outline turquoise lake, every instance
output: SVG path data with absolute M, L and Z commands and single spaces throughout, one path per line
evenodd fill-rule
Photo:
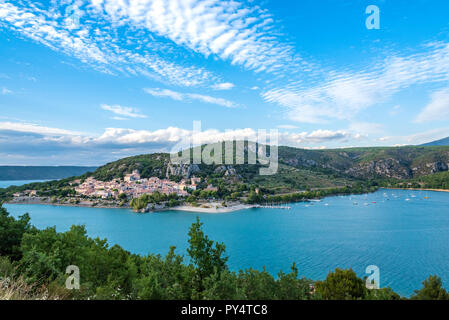
M 421 283 L 428 275 L 435 274 L 441 277 L 446 288 L 449 288 L 449 193 L 399 190 L 380 190 L 374 194 L 330 197 L 321 202 L 292 204 L 291 210 L 269 209 L 251 209 L 222 214 L 207 214 L 172 211 L 147 214 L 138 214 L 126 209 L 111 209 L 68 207 L 41 205 L 5 205 L 8 211 L 16 217 L 26 212 L 30 214 L 33 224 L 39 228 L 54 226 L 60 231 L 64 231 L 74 224 L 85 224 L 90 236 L 107 238 L 111 244 L 118 244 L 132 252 L 142 254 L 155 253 L 166 254 L 170 245 L 176 246 L 178 253 L 184 254 L 187 246 L 187 235 L 189 227 L 198 215 L 204 224 L 204 230 L 211 239 L 225 243 L 229 257 L 229 265 L 232 271 L 251 267 L 260 270 L 265 266 L 274 276 L 281 270 L 288 272 L 292 263 L 296 262 L 301 275 L 314 279 L 324 279 L 328 272 L 337 268 L 352 268 L 363 278 L 366 266 L 375 265 L 380 268 L 380 287 L 389 286 L 402 295 L 408 296 L 421 287 Z
M 42 182 L 47 181 L 49 180 L 0 180 L 0 188 L 6 188 L 10 186 L 20 186 L 31 183 L 38 182 Z

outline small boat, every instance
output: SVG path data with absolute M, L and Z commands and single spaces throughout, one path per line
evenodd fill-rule
M 410 199 L 408 198 L 406 198 L 405 201 L 410 201 Z
M 327 203 L 323 204 L 326 206 L 329 206 L 329 204 Z
M 377 202 L 374 201 L 371 203 L 375 204 Z

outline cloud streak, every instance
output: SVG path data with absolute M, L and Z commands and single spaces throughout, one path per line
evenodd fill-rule
M 420 123 L 434 121 L 449 121 L 449 88 L 445 88 L 434 92 L 431 96 L 431 101 L 421 112 L 415 119 L 415 122 Z
M 221 98 L 214 97 L 206 95 L 193 93 L 184 93 L 173 91 L 168 89 L 152 88 L 145 88 L 144 91 L 149 94 L 153 96 L 161 98 L 162 97 L 170 98 L 177 101 L 185 101 L 189 102 L 193 101 L 199 101 L 203 103 L 213 104 L 221 106 L 228 108 L 235 108 L 239 106 L 237 103 Z
M 167 38 L 177 44 L 188 48 L 206 57 L 213 55 L 233 64 L 243 66 L 248 70 L 274 72 L 284 69 L 287 65 L 297 66 L 298 62 L 292 47 L 279 40 L 273 17 L 265 10 L 258 6 L 250 6 L 240 1 L 225 1 L 211 0 L 205 1 L 193 0 L 189 1 L 181 0 L 164 1 L 158 0 L 120 1 L 110 0 L 92 2 L 93 11 L 96 15 L 108 20 L 115 25 L 128 25 L 138 28 L 148 30 L 159 36 Z
M 413 85 L 428 83 L 443 83 L 449 81 L 449 43 L 430 43 L 422 47 L 420 52 L 408 55 L 392 55 L 380 62 L 372 64 L 368 69 L 357 71 L 347 71 L 341 72 L 331 71 L 322 79 L 316 79 L 312 85 L 306 86 L 301 82 L 293 81 L 288 85 L 263 91 L 261 95 L 266 102 L 275 103 L 287 109 L 287 117 L 297 122 L 314 123 L 320 123 L 335 119 L 344 120 L 352 120 L 360 111 L 386 101 L 396 93 Z
M 110 105 L 102 104 L 101 107 L 104 110 L 109 111 L 117 115 L 132 118 L 147 118 L 147 116 L 143 114 L 139 113 L 139 110 L 129 107 L 126 107 L 118 105 Z M 120 118 L 119 120 L 123 119 L 124 118 Z
M 13 30 L 24 37 L 46 46 L 55 51 L 61 52 L 75 58 L 99 71 L 110 74 L 122 74 L 134 76 L 140 75 L 181 86 L 203 86 L 221 82 L 219 77 L 200 67 L 180 65 L 163 58 L 159 52 L 148 50 L 133 50 L 125 48 L 122 44 L 116 30 L 110 25 L 101 20 L 94 24 L 92 19 L 83 16 L 83 23 L 76 28 L 66 23 L 65 11 L 66 7 L 62 6 L 47 11 L 38 8 L 32 4 L 22 7 L 6 1 L 0 3 L 0 26 Z M 87 15 L 88 11 L 77 10 L 79 14 Z

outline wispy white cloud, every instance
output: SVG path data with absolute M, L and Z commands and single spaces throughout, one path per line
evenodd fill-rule
M 298 127 L 299 126 L 291 125 L 278 125 L 277 127 L 280 129 L 297 129 Z
M 4 122 L 0 122 L 0 130 L 5 131 L 12 131 L 16 132 L 29 133 L 45 135 L 66 136 L 71 135 L 73 136 L 78 135 L 83 135 L 84 133 L 76 131 L 72 131 L 64 129 L 55 128 L 43 126 L 37 124 L 22 122 L 13 122 L 8 121 Z
M 228 100 L 221 98 L 214 97 L 206 95 L 194 93 L 184 93 L 173 91 L 168 89 L 152 88 L 145 88 L 144 91 L 149 94 L 156 97 L 165 97 L 170 98 L 177 101 L 190 101 L 194 100 L 199 101 L 205 103 L 214 104 L 225 107 L 230 108 L 234 108 L 239 106 L 238 104 Z
M 187 1 L 181 0 L 164 1 L 157 0 L 122 1 L 110 0 L 93 2 L 93 12 L 116 25 L 130 25 L 136 28 L 148 30 L 155 34 L 169 39 L 175 43 L 188 48 L 205 56 L 213 55 L 237 65 L 241 65 L 250 70 L 274 72 L 283 68 L 290 64 L 296 66 L 299 59 L 295 57 L 293 48 L 279 39 L 279 33 L 275 26 L 273 17 L 258 5 L 251 6 L 240 1 L 228 1 L 210 0 L 206 1 L 196 0 Z
M 437 83 L 449 81 L 449 43 L 440 43 L 425 44 L 416 54 L 392 54 L 380 62 L 371 64 L 366 70 L 337 72 L 331 70 L 322 78 L 313 80 L 311 85 L 306 86 L 302 81 L 294 81 L 287 85 L 266 90 L 261 93 L 262 98 L 268 102 L 276 103 L 287 109 L 287 116 L 291 119 L 299 122 L 318 123 L 336 119 L 348 120 L 353 118 L 361 111 L 367 108 L 386 101 L 398 92 L 413 85 L 427 83 Z
M 110 105 L 102 104 L 101 107 L 104 110 L 109 111 L 117 115 L 132 118 L 147 118 L 147 116 L 143 114 L 141 114 L 138 110 L 134 108 L 117 105 Z M 124 118 L 119 118 L 115 120 L 124 120 Z
M 122 45 L 118 34 L 114 28 L 103 21 L 96 21 L 83 16 L 82 23 L 76 28 L 66 25 L 65 8 L 64 3 L 58 3 L 59 7 L 47 11 L 41 9 L 30 3 L 26 6 L 21 3 L 13 3 L 6 1 L 0 3 L 0 26 L 11 29 L 23 36 L 55 50 L 76 58 L 82 62 L 102 72 L 114 74 L 142 75 L 179 86 L 203 86 L 219 82 L 220 78 L 201 67 L 187 66 L 174 63 L 163 58 L 160 52 L 148 50 L 131 50 Z M 88 11 L 77 10 L 79 14 L 87 15 Z M 78 7 L 87 2 L 78 0 Z M 109 8 L 115 4 L 111 3 L 106 6 Z
M 217 105 L 223 106 L 229 108 L 234 108 L 239 106 L 235 103 L 231 101 L 222 98 L 218 98 L 200 94 L 188 93 L 186 96 L 191 99 L 200 101 L 204 103 L 216 104 Z
M 174 100 L 181 101 L 184 99 L 184 94 L 167 89 L 153 88 L 146 88 L 143 90 L 147 93 L 156 97 L 166 97 L 170 98 Z
M 221 83 L 213 85 L 212 88 L 215 90 L 229 90 L 233 88 L 234 88 L 235 85 L 233 83 L 225 82 L 223 83 Z
M 13 92 L 9 89 L 5 87 L 2 87 L 0 91 L 1 94 L 4 95 L 12 94 Z
M 434 92 L 431 96 L 431 100 L 429 104 L 421 111 L 415 119 L 415 122 L 422 123 L 422 122 L 439 121 L 449 121 L 449 88 L 445 88 Z
M 301 147 L 307 146 L 311 144 L 318 144 L 330 142 L 335 141 L 346 141 L 354 137 L 352 133 L 342 130 L 338 130 L 336 131 L 319 129 L 311 132 L 306 132 L 296 133 L 286 132 L 280 133 L 280 138 L 281 143 L 292 146 Z
M 384 127 L 383 125 L 379 123 L 363 122 L 354 122 L 349 125 L 349 129 L 350 131 L 365 135 L 376 135 L 385 132 Z
M 449 127 L 443 127 L 421 132 L 415 133 L 409 135 L 405 135 L 399 136 L 398 135 L 392 136 L 383 136 L 377 140 L 385 143 L 392 144 L 395 146 L 412 145 L 418 145 L 426 143 L 448 137 L 449 133 Z

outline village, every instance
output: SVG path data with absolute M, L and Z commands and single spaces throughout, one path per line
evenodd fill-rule
M 126 174 L 123 180 L 114 180 L 105 182 L 97 180 L 92 177 L 87 178 L 82 184 L 79 180 L 74 181 L 74 184 L 80 184 L 75 187 L 75 191 L 81 196 L 102 198 L 104 199 L 111 198 L 117 199 L 117 198 L 126 196 L 127 199 L 137 198 L 145 194 L 152 194 L 156 192 L 167 195 L 174 194 L 180 197 L 185 197 L 189 195 L 187 190 L 189 189 L 193 191 L 197 189 L 198 185 L 201 181 L 201 178 L 193 177 L 188 180 L 184 179 L 179 182 L 175 182 L 167 179 L 159 179 L 158 177 L 142 178 L 139 172 L 136 170 L 130 174 Z M 210 185 L 206 190 L 217 191 L 217 188 Z
M 198 189 L 198 185 L 202 182 L 200 177 L 192 177 L 189 179 L 183 179 L 178 182 L 172 181 L 168 179 L 159 179 L 158 177 L 142 178 L 139 171 L 135 170 L 130 174 L 126 174 L 122 180 L 117 179 L 109 181 L 101 181 L 91 177 L 87 178 L 82 183 L 80 179 L 75 180 L 69 183 L 73 186 L 77 196 L 88 198 L 115 199 L 131 199 L 138 198 L 145 194 L 152 194 L 156 192 L 167 195 L 175 194 L 179 197 L 185 197 L 189 195 L 188 190 L 194 191 Z M 13 197 L 25 197 L 23 196 L 33 197 L 37 196 L 37 190 L 26 190 L 14 194 Z M 209 191 L 217 191 L 218 189 L 209 184 L 204 190 Z

